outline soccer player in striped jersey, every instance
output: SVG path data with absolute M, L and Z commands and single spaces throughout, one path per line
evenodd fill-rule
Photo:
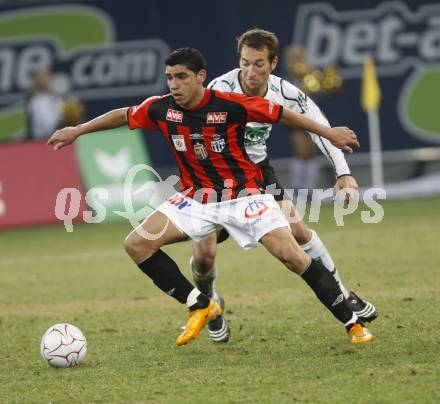
M 374 338 L 350 308 L 337 282 L 320 261 L 313 260 L 300 248 L 290 232 L 289 224 L 272 195 L 262 192 L 263 179 L 260 167 L 251 161 L 245 150 L 244 133 L 247 122 L 274 123 L 279 122 L 291 128 L 299 128 L 319 134 L 345 150 L 352 150 L 350 145 L 359 146 L 356 135 L 348 128 L 332 128 L 322 125 L 263 97 L 249 97 L 239 94 L 225 93 L 203 88 L 206 77 L 206 64 L 200 52 L 192 48 L 182 48 L 171 53 L 165 61 L 167 82 L 171 94 L 148 98 L 139 105 L 128 108 L 115 109 L 76 127 L 68 127 L 55 132 L 47 142 L 57 150 L 72 143 L 79 136 L 128 124 L 131 129 L 140 128 L 162 132 L 170 144 L 180 170 L 181 191 L 166 200 L 127 236 L 124 245 L 127 252 L 143 273 L 149 277 L 158 288 L 187 307 L 189 311 L 187 326 L 175 342 L 179 347 L 197 338 L 208 322 L 220 317 L 222 310 L 216 299 L 209 297 L 191 284 L 182 273 L 174 260 L 162 250 L 162 246 L 189 239 L 200 241 L 224 227 L 242 248 L 252 248 L 260 243 L 290 270 L 300 275 L 327 309 L 345 326 L 351 343 L 370 342 Z
M 209 82 L 208 88 L 226 92 L 262 97 L 291 109 L 325 126 L 330 126 L 328 121 L 319 108 L 310 98 L 291 83 L 271 73 L 277 67 L 278 40 L 275 34 L 256 28 L 246 32 L 239 37 L 237 48 L 240 67 L 232 70 Z M 292 218 L 290 226 L 293 235 L 304 251 L 313 259 L 319 259 L 328 271 L 334 276 L 350 306 L 360 319 L 366 321 L 373 321 L 378 314 L 373 304 L 363 300 L 353 292 L 349 292 L 343 284 L 333 261 L 327 249 L 315 231 L 308 228 L 296 212 L 294 204 L 286 198 L 283 187 L 280 183 L 268 159 L 266 143 L 272 127 L 271 123 L 248 122 L 245 132 L 245 144 L 248 157 L 262 169 L 265 187 L 275 186 L 274 199 L 283 205 L 283 211 Z M 214 286 L 217 270 L 215 262 L 217 239 L 222 242 L 228 234 L 223 231 L 218 234 L 214 234 L 199 243 L 193 243 L 193 254 L 190 264 L 196 286 L 209 296 L 213 296 L 224 306 L 224 301 L 215 291 Z M 334 188 L 335 195 L 339 190 L 348 188 L 357 190 L 358 185 L 351 173 L 343 153 L 328 140 L 309 131 L 310 136 L 330 162 L 334 170 L 336 181 Z M 225 342 L 229 340 L 230 329 L 223 315 L 208 323 L 208 333 L 215 342 Z

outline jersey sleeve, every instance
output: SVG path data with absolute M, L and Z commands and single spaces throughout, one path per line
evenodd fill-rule
M 159 99 L 161 98 L 157 96 L 153 96 L 145 100 L 139 105 L 130 107 L 127 114 L 128 122 L 130 129 L 135 129 L 139 128 L 159 131 L 158 126 L 151 116 L 150 111 L 151 105 Z
M 247 122 L 272 123 L 277 123 L 281 116 L 283 108 L 284 107 L 270 100 L 260 97 L 246 97 L 245 95 L 241 104 L 242 104 L 246 110 L 247 114 Z
M 309 110 L 308 105 L 310 98 L 297 87 L 289 82 L 282 79 L 280 84 L 283 103 L 283 106 L 292 110 L 298 113 L 305 114 Z
M 216 93 L 221 98 L 228 99 L 240 105 L 244 109 L 245 113 L 243 117 L 243 125 L 248 122 L 269 123 L 277 123 L 281 116 L 283 107 L 279 104 L 261 97 L 249 97 L 241 94 L 231 93 Z
M 283 99 L 283 105 L 288 108 L 298 113 L 304 114 L 308 118 L 325 126 L 331 127 L 330 126 L 329 122 L 320 109 L 313 100 L 292 84 L 284 80 L 283 80 L 281 84 Z M 335 176 L 337 177 L 351 174 L 350 169 L 343 153 L 340 149 L 336 147 L 328 140 L 314 133 L 309 133 L 311 138 L 331 164 L 335 172 Z
M 213 80 L 208 84 L 207 88 L 213 90 L 215 90 L 223 92 L 233 92 L 233 90 L 231 87 L 230 83 L 220 77 Z

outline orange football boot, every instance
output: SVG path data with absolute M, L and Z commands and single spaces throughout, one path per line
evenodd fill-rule
M 364 343 L 372 341 L 374 337 L 369 330 L 360 324 L 356 322 L 351 328 L 348 333 L 349 338 L 351 343 Z
M 222 309 L 215 299 L 211 299 L 209 304 L 207 308 L 189 311 L 187 324 L 182 334 L 177 338 L 176 343 L 179 346 L 185 345 L 190 341 L 194 339 L 198 338 L 201 331 L 207 324 L 210 320 L 214 320 L 222 313 Z

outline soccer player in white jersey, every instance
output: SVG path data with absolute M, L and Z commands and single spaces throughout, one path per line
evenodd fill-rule
M 302 114 L 326 126 L 330 126 L 328 121 L 315 103 L 295 86 L 287 81 L 270 73 L 277 67 L 278 40 L 275 34 L 256 28 L 243 33 L 238 39 L 237 49 L 239 58 L 239 67 L 211 81 L 208 87 L 218 91 L 244 94 L 250 96 L 261 96 Z M 329 252 L 315 231 L 307 227 L 296 211 L 293 202 L 287 200 L 290 218 L 292 234 L 305 252 L 313 259 L 320 260 L 333 275 L 340 287 L 351 308 L 362 321 L 373 321 L 378 314 L 373 304 L 363 300 L 353 292 L 349 292 L 344 286 Z M 193 242 L 193 255 L 190 261 L 193 278 L 198 288 L 209 296 L 214 297 L 224 306 L 224 301 L 215 291 L 214 286 L 217 270 L 215 262 L 217 243 L 225 240 L 229 234 L 223 231 L 219 233 L 215 233 L 200 242 Z M 271 166 L 267 155 L 266 142 L 272 128 L 271 124 L 247 123 L 245 137 L 246 150 L 251 160 L 259 165 L 263 174 L 265 185 L 277 191 L 273 194 L 280 206 L 283 202 L 283 211 L 286 212 L 286 201 L 284 190 Z M 351 173 L 342 151 L 334 146 L 327 140 L 313 133 L 309 133 L 312 139 L 331 163 L 335 172 L 336 182 L 334 188 L 334 194 L 343 189 L 357 189 L 358 185 Z M 209 322 L 207 331 L 214 342 L 228 342 L 230 335 L 230 329 L 223 314 L 216 319 Z
M 281 123 L 290 127 L 313 131 L 329 139 L 337 146 L 347 150 L 352 145 L 359 146 L 356 134 L 347 127 L 333 128 L 324 126 L 269 100 L 207 89 L 202 86 L 207 74 L 205 60 L 198 49 L 188 47 L 174 50 L 165 60 L 165 72 L 170 93 L 162 96 L 152 96 L 136 106 L 115 109 L 80 125 L 64 128 L 55 132 L 47 142 L 57 150 L 72 144 L 79 136 L 127 125 L 132 129 L 141 128 L 161 132 L 169 142 L 179 167 L 181 192 L 166 200 L 126 237 L 124 244 L 126 251 L 139 268 L 163 292 L 188 308 L 188 321 L 184 331 L 176 340 L 177 346 L 182 346 L 197 338 L 209 320 L 217 318 L 222 311 L 216 300 L 205 295 L 188 281 L 172 258 L 161 249 L 165 246 L 188 239 L 200 240 L 222 228 L 226 229 L 242 248 L 251 248 L 261 243 L 291 271 L 300 275 L 324 306 L 344 325 L 351 343 L 367 343 L 373 340 L 373 336 L 349 307 L 338 284 L 321 262 L 311 259 L 297 244 L 290 231 L 289 224 L 272 195 L 261 193 L 262 173 L 258 166 L 250 160 L 244 151 L 244 132 L 247 121 Z M 232 179 L 233 183 L 227 186 L 229 198 L 222 198 L 225 184 Z

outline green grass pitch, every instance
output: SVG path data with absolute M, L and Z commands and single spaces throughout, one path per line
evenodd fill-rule
M 381 316 L 369 326 L 376 338 L 373 343 L 363 346 L 350 346 L 343 328 L 320 304 L 303 282 L 260 248 L 243 252 L 231 239 L 220 246 L 218 261 L 220 272 L 217 288 L 227 301 L 227 315 L 232 328 L 232 340 L 227 344 L 213 344 L 204 332 L 198 340 L 185 347 L 175 347 L 175 339 L 186 319 L 185 308 L 159 291 L 136 267 L 123 252 L 122 241 L 131 228 L 126 224 L 76 226 L 73 233 L 67 233 L 62 226 L 0 232 L 0 403 L 88 403 L 92 402 L 113 403 L 295 403 L 432 403 L 440 401 L 440 316 L 440 273 L 440 198 L 384 203 L 385 217 L 380 224 L 362 224 L 359 210 L 347 219 L 345 227 L 335 227 L 330 206 L 322 210 L 320 223 L 313 225 L 330 250 L 346 286 L 375 303 Z M 70 369 L 53 369 L 39 358 L 40 337 L 48 327 L 59 322 L 70 322 L 82 329 L 88 340 L 88 355 L 80 366 Z M 188 277 L 189 242 L 165 248 Z

